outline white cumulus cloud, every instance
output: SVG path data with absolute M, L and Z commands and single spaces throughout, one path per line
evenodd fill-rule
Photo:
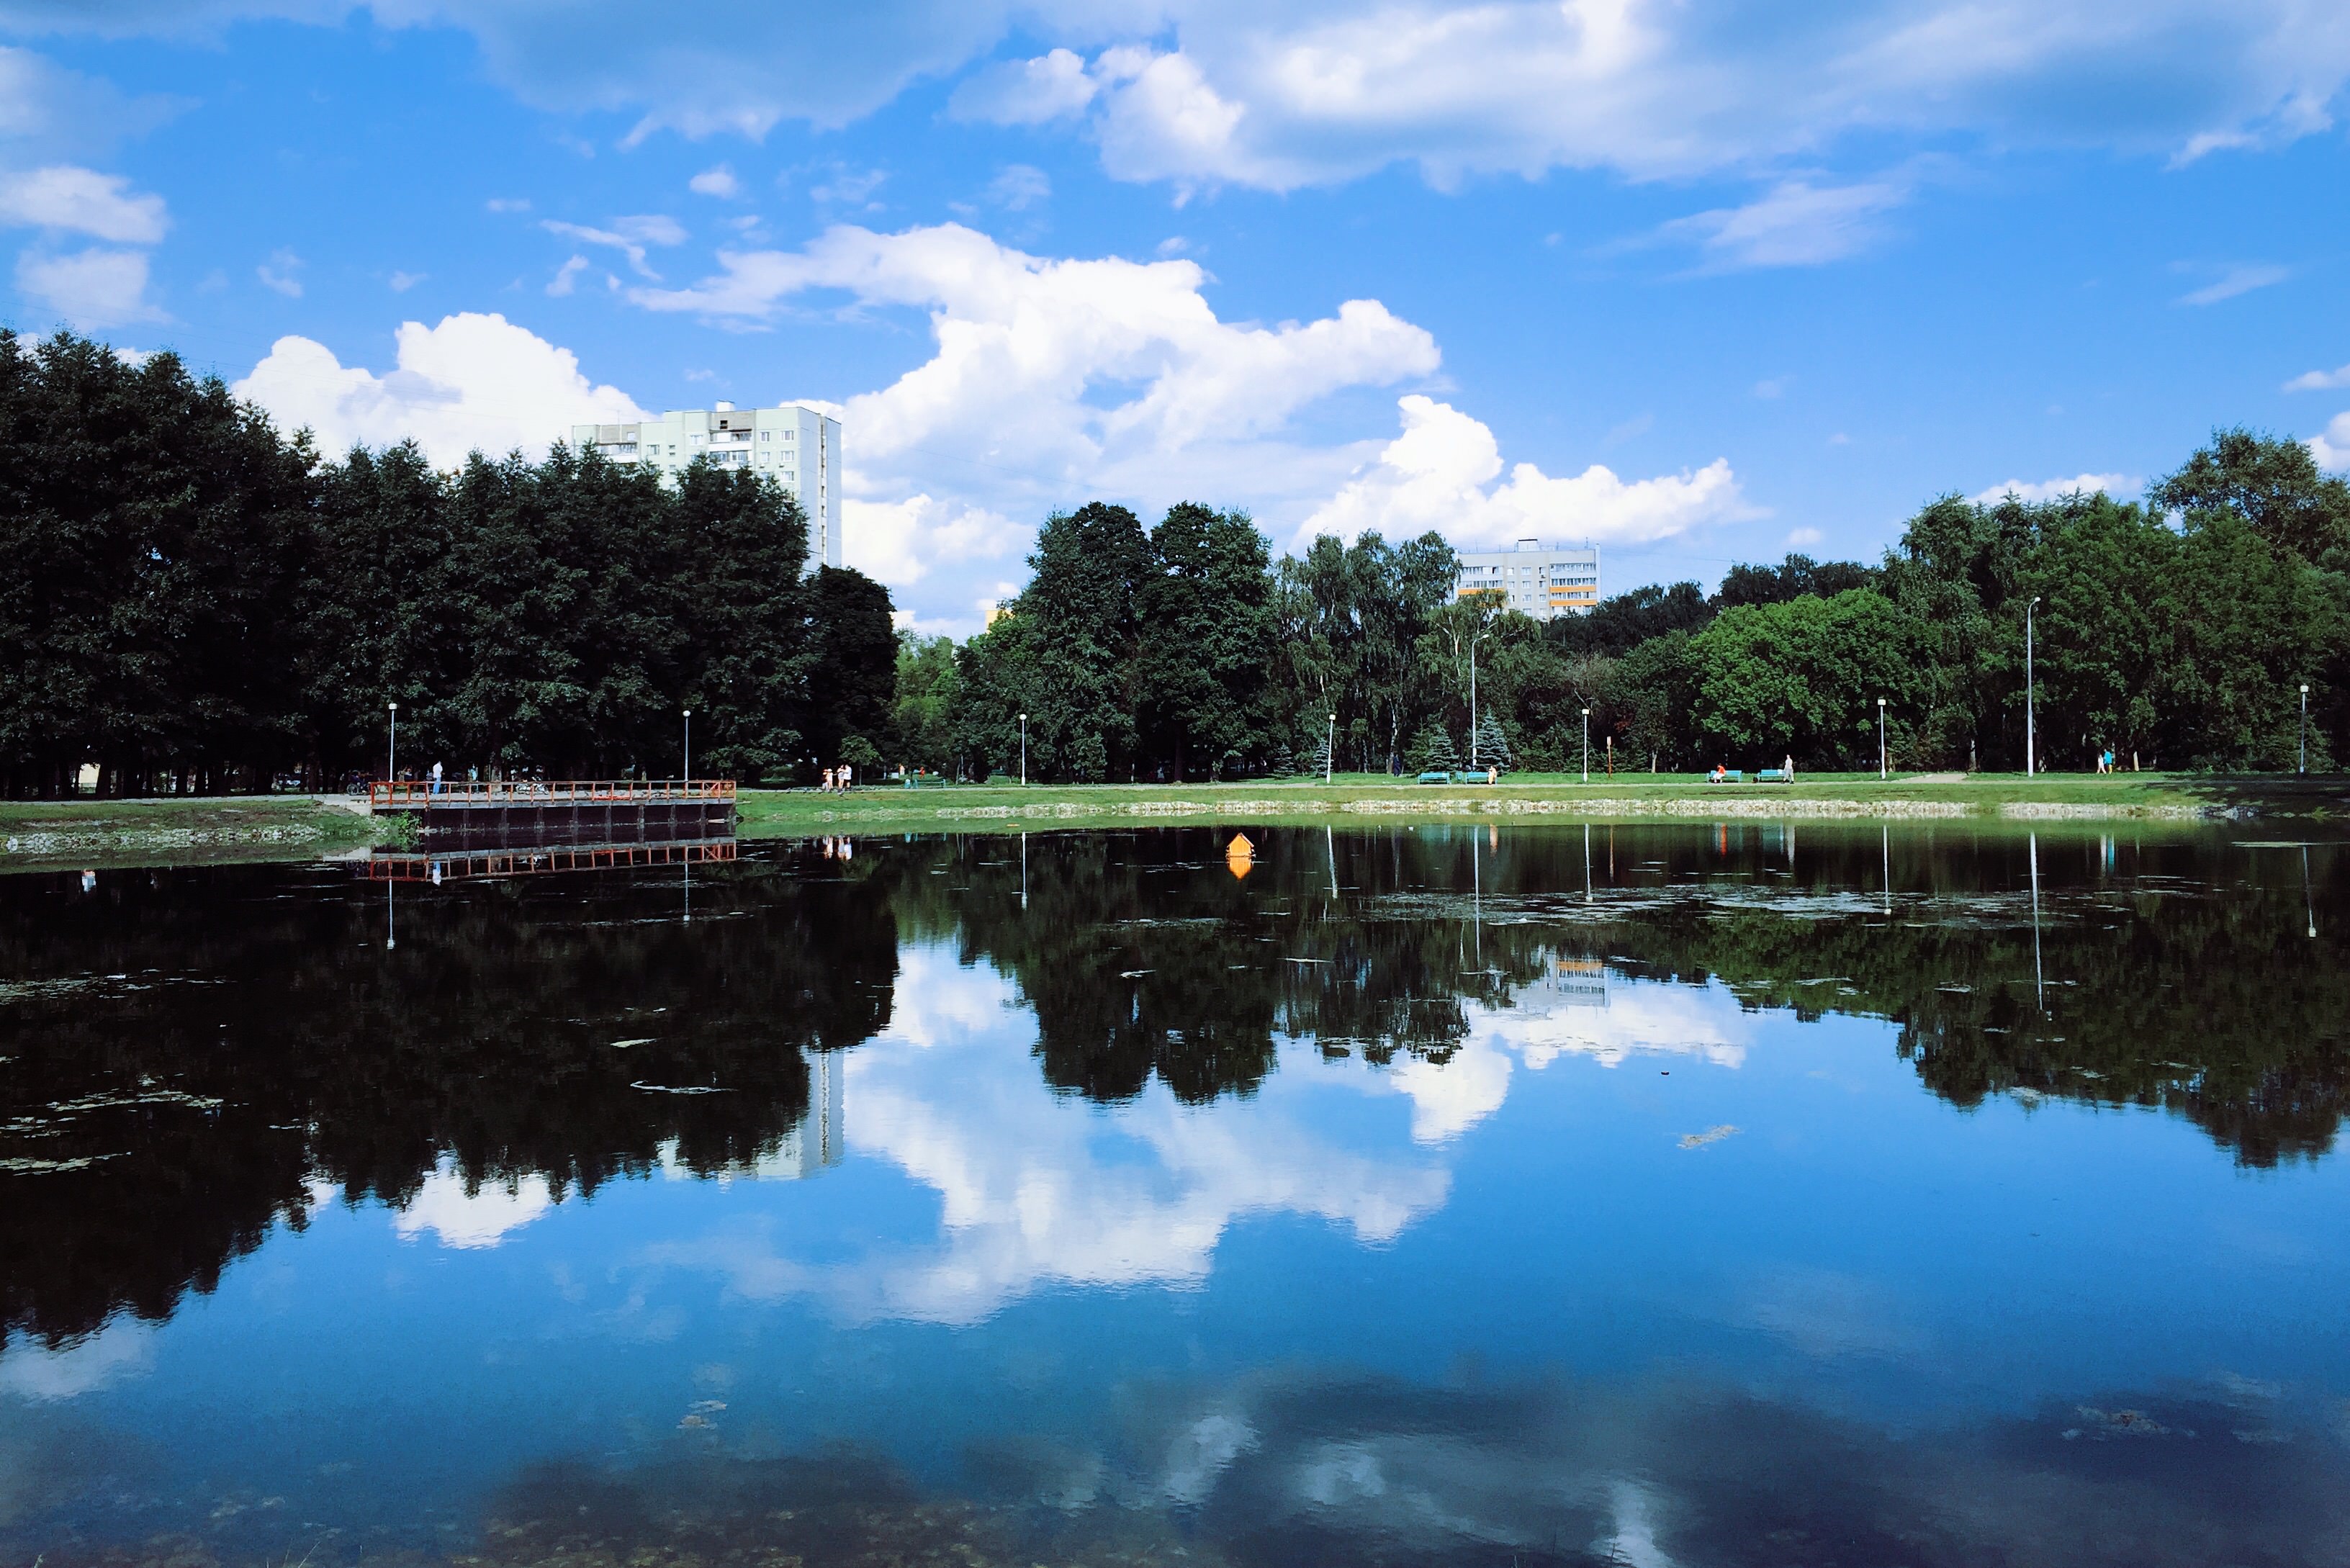
M 2350 386 L 2350 364 L 2331 371 L 2311 370 L 2284 382 L 2282 390 L 2288 391 L 2335 389 Z
M 232 391 L 265 409 L 283 431 L 311 428 L 322 451 L 333 456 L 357 443 L 381 448 L 412 437 L 436 465 L 453 466 L 475 450 L 496 455 L 515 448 L 537 456 L 568 434 L 571 423 L 639 420 L 644 411 L 617 388 L 593 385 L 580 370 L 577 357 L 497 315 L 468 313 L 446 317 L 435 327 L 407 321 L 396 333 L 396 368 L 384 374 L 342 364 L 327 346 L 299 335 L 284 337 Z
M 2350 471 L 2350 411 L 2335 416 L 2323 432 L 2310 440 L 2308 444 L 2316 462 L 2324 468 L 2333 471 Z
M 1404 431 L 1296 530 L 1301 542 L 1318 533 L 1351 537 L 1374 529 L 1391 538 L 1437 529 L 1462 548 L 1492 548 L 1523 537 L 1627 543 L 1665 539 L 1703 524 L 1733 521 L 1753 516 L 1725 459 L 1675 475 L 1629 481 L 1596 463 L 1575 476 L 1553 477 L 1531 463 L 1518 462 L 1503 480 L 1503 463 L 1496 439 L 1485 424 L 1442 402 L 1414 393 L 1399 400 Z
M 62 164 L 14 173 L 0 172 L 0 223 L 73 232 L 120 244 L 157 244 L 169 224 L 164 202 L 158 195 L 130 192 L 127 178 Z
M 611 0 L 0 0 L 0 22 L 24 30 L 216 34 L 240 16 L 335 24 L 363 11 L 382 26 L 448 26 L 471 33 L 490 76 L 540 108 L 638 115 L 636 133 L 763 135 L 787 119 L 829 130 L 874 112 L 916 82 L 962 76 L 954 112 L 997 122 L 1080 126 L 1123 177 L 1288 189 L 1409 163 L 1440 184 L 1474 173 L 1601 167 L 1641 177 L 1748 171 L 1849 141 L 2098 147 L 2184 161 L 2282 144 L 2330 129 L 2350 70 L 2350 12 L 2310 0 L 1867 0 L 1804 7 L 1752 0 L 1274 0 L 1242 7 L 1212 0 L 879 0 L 851 8 L 744 8 L 723 28 L 644 29 L 641 7 Z M 1042 52 L 988 68 L 982 64 L 1014 36 Z
M 85 331 L 163 318 L 163 313 L 148 299 L 150 266 L 147 252 L 96 247 L 77 252 L 60 253 L 36 247 L 19 256 L 15 280 L 20 294 L 54 310 L 60 318 Z
M 1222 321 L 1203 294 L 1207 275 L 1191 260 L 1061 259 L 1030 255 L 959 224 L 882 234 L 854 225 L 834 226 L 799 251 L 722 252 L 720 273 L 684 289 L 638 288 L 631 296 L 650 309 L 759 325 L 816 299 L 845 297 L 858 310 L 908 309 L 927 314 L 935 352 L 887 387 L 842 400 L 849 495 L 873 507 L 850 518 L 849 545 L 883 581 L 907 587 L 940 563 L 974 560 L 963 542 L 985 539 L 1003 548 L 1049 509 L 1102 494 L 1159 505 L 1213 488 L 1216 501 L 1254 505 L 1307 499 L 1338 482 L 1353 460 L 1347 452 L 1295 447 L 1282 434 L 1297 412 L 1336 391 L 1430 374 L 1440 361 L 1433 337 L 1372 300 L 1347 301 L 1329 317 L 1270 325 Z M 876 524 L 860 545 L 858 517 Z
M 750 389 L 757 400 L 819 404 L 843 421 L 845 559 L 890 587 L 919 624 L 971 630 L 1022 568 L 1035 525 L 1052 510 L 1101 498 L 1130 504 L 1148 519 L 1176 500 L 1247 508 L 1274 537 L 1287 537 L 1301 521 L 1340 532 L 1440 530 L 1465 546 L 1534 534 L 1651 540 L 1750 514 L 1726 462 L 1659 478 L 1623 478 L 1603 466 L 1558 479 L 1522 462 L 1506 476 L 1492 432 L 1468 414 L 1418 395 L 1405 399 L 1402 440 L 1337 428 L 1322 408 L 1335 394 L 1426 378 L 1440 364 L 1433 337 L 1374 300 L 1348 300 L 1317 319 L 1272 323 L 1223 320 L 1207 298 L 1208 275 L 1191 259 L 1058 258 L 1029 254 L 956 223 L 885 234 L 843 223 L 796 250 L 721 251 L 719 271 L 687 287 L 637 286 L 629 296 L 643 307 L 758 328 L 789 315 L 837 306 L 850 318 L 910 315 L 929 324 L 930 353 L 885 386 L 827 402 L 786 387 Z M 571 354 L 495 316 L 466 315 L 400 328 L 398 368 L 388 373 L 343 365 L 321 343 L 284 338 L 240 387 L 289 429 L 310 425 L 327 452 L 415 436 L 437 462 L 454 463 L 470 450 L 541 452 L 573 423 L 638 418 L 636 402 L 612 386 L 593 386 Z M 563 293 L 585 269 L 573 261 L 548 288 Z
M 2101 493 L 2118 497 L 2134 493 L 2140 488 L 2142 481 L 2121 473 L 2084 472 L 2076 475 L 2035 482 L 2011 480 L 1979 492 L 1970 499 L 1978 505 L 1993 505 L 2011 495 L 2027 503 L 2040 503 L 2059 499 L 2074 493 L 2088 494 Z

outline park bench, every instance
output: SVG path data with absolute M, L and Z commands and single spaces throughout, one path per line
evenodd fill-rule
M 1784 769 L 1763 769 L 1757 773 L 1755 781 L 1759 784 L 1788 784 L 1793 782 L 1793 774 Z
M 1453 782 L 1453 776 L 1450 772 L 1431 770 L 1422 772 L 1418 775 L 1417 782 L 1423 784 L 1442 784 Z
M 1719 779 L 1714 778 L 1711 772 L 1701 776 L 1701 781 L 1707 783 L 1735 784 L 1744 782 L 1745 776 L 1742 770 L 1726 770 L 1722 777 Z
M 907 774 L 900 775 L 902 786 L 908 788 L 945 786 L 950 781 L 943 775 L 932 774 Z

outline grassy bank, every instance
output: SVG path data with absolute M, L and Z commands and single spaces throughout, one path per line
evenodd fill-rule
M 739 818 L 744 836 L 882 831 L 983 831 L 993 827 L 1263 820 L 1274 823 L 1362 822 L 1389 816 L 1478 816 L 1502 820 L 1791 818 L 2168 820 L 2184 822 L 2226 815 L 2318 819 L 2350 817 L 2350 777 L 2223 776 L 2148 774 L 2112 774 L 1905 775 L 1881 782 L 1873 774 L 1805 774 L 1796 785 L 1711 784 L 1681 777 L 1512 774 L 1498 785 L 1423 786 L 1379 774 L 1342 774 L 1328 784 L 1317 779 L 1180 785 L 948 785 L 910 789 L 882 784 L 841 795 L 804 790 L 744 792 Z
M 301 860 L 365 847 L 383 825 L 329 799 L 309 796 L 253 796 L 135 801 L 0 802 L 0 870 L 146 866 L 253 860 Z
M 738 826 L 743 837 L 782 837 L 831 833 L 1003 831 L 1027 828 L 1199 824 L 1365 825 L 1385 819 L 1473 818 L 1500 821 L 1796 819 L 2180 822 L 2230 815 L 2338 825 L 2350 821 L 2350 776 L 2107 775 L 1908 775 L 1880 783 L 1874 774 L 1807 774 L 1797 785 L 1707 785 L 1697 779 L 1513 774 L 1497 785 L 1423 786 L 1375 774 L 1216 784 L 872 786 L 843 795 L 807 790 L 744 791 Z M 330 797 L 274 796 L 118 802 L 0 802 L 0 871 L 310 859 L 359 849 L 397 832 Z

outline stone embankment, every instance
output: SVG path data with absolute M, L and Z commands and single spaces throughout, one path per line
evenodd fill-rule
M 128 854 L 169 853 L 208 848 L 273 845 L 294 846 L 316 843 L 323 836 L 319 829 L 300 824 L 260 826 L 244 826 L 108 828 L 89 831 L 34 830 L 13 833 L 0 840 L 0 853 L 28 857 L 56 859 L 85 856 L 111 857 Z
M 1946 801 L 1730 794 L 1718 796 L 1648 798 L 1628 797 L 1411 796 L 1334 799 L 1305 797 L 1038 803 L 936 808 L 937 820 L 1077 820 L 1092 818 L 1210 818 L 1344 815 L 1396 816 L 1551 816 L 1594 818 L 1947 820 L 1994 816 L 2014 819 L 2116 820 L 2189 820 L 2234 815 L 2220 808 L 2165 805 L 2020 803 L 1993 805 Z M 858 813 L 823 813 L 826 820 L 853 819 Z

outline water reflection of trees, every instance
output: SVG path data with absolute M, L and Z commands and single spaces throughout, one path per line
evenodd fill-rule
M 1692 983 L 1720 979 L 1750 1008 L 1877 1016 L 1899 1024 L 1898 1049 L 1930 1089 L 1962 1106 L 2007 1092 L 2161 1107 L 2187 1116 L 2251 1166 L 2324 1153 L 2350 1106 L 2350 981 L 2338 915 L 2350 912 L 2346 857 L 2321 851 L 2304 888 L 2297 861 L 2245 862 L 2243 849 L 2180 837 L 2119 845 L 2103 834 L 1915 833 L 1825 825 L 1800 828 L 1614 827 L 1563 831 L 1433 826 L 1340 836 L 1309 830 L 1259 832 L 1260 852 L 1245 881 L 1228 873 L 1213 830 L 972 839 L 938 844 L 896 883 L 907 929 L 951 939 L 1014 979 L 1037 1017 L 1041 1068 L 1054 1085 L 1106 1100 L 1135 1096 L 1154 1075 L 1190 1102 L 1255 1087 L 1285 1036 L 1385 1059 L 1399 1051 L 1442 1062 L 1467 1034 L 1470 1001 L 1507 1006 L 1563 957 L 1599 961 L 1627 975 Z M 2043 881 L 2037 971 L 2029 888 L 2034 854 Z
M 0 1017 L 0 1327 L 57 1339 L 91 1329 L 118 1309 L 160 1319 L 187 1289 L 211 1290 L 224 1262 L 255 1248 L 275 1223 L 305 1224 L 321 1182 L 403 1206 L 446 1160 L 469 1185 L 544 1179 L 557 1199 L 668 1161 L 702 1173 L 737 1168 L 774 1150 L 807 1114 L 807 1051 L 856 1044 L 888 1023 L 897 946 L 889 901 L 845 876 L 816 877 L 777 896 L 778 867 L 744 866 L 695 877 L 689 926 L 682 880 L 571 878 L 399 891 L 390 950 L 383 891 L 338 882 L 318 891 L 288 891 L 285 872 L 260 868 L 109 876 L 87 898 L 57 878 L 12 886 L 0 904 L 0 971 L 16 978 Z
M 1778 829 L 1596 828 L 1587 865 L 1582 831 L 1437 828 L 1350 833 L 1264 830 L 1248 877 L 1233 877 L 1210 830 L 867 842 L 852 860 L 792 847 L 694 877 L 690 926 L 681 877 L 567 877 L 398 892 L 398 946 L 386 949 L 382 889 L 262 867 L 105 876 L 92 895 L 63 877 L 0 884 L 0 1328 L 61 1339 L 125 1309 L 159 1318 L 281 1222 L 304 1224 L 319 1183 L 405 1205 L 445 1159 L 466 1182 L 545 1180 L 558 1198 L 667 1162 L 702 1172 L 736 1168 L 774 1150 L 807 1114 L 806 1051 L 853 1045 L 888 1025 L 900 938 L 945 940 L 1010 976 L 1035 1019 L 1040 1072 L 1057 1089 L 1113 1102 L 1160 1081 L 1189 1104 L 1253 1091 L 1290 1038 L 1385 1061 L 1401 1053 L 1441 1064 L 1465 1041 L 1479 1006 L 1524 1005 L 1562 959 L 1669 982 L 1722 981 L 1750 1007 L 1887 1018 L 1926 1086 L 1960 1106 L 2006 1093 L 2169 1109 L 2253 1166 L 2324 1153 L 2350 1104 L 2350 969 L 2343 961 L 2350 857 L 2321 851 L 2304 890 L 2297 861 L 2177 840 L 2110 849 L 2100 836 L 2043 837 L 2036 953 L 2024 836 L 1804 827 L 1796 846 Z
M 1529 981 L 1544 961 L 1537 942 L 1488 954 L 1495 972 L 1480 968 L 1470 920 L 1448 909 L 1412 919 L 1311 883 L 1305 835 L 1283 839 L 1299 852 L 1233 877 L 1212 831 L 1167 830 L 1154 833 L 959 840 L 938 848 L 943 863 L 901 878 L 899 899 L 908 929 L 958 941 L 964 962 L 987 961 L 1014 980 L 1036 1017 L 1040 1066 L 1053 1086 L 1107 1101 L 1137 1096 L 1154 1075 L 1189 1104 L 1253 1090 L 1270 1069 L 1282 1039 L 1308 1036 L 1384 1061 L 1399 1051 L 1441 1062 L 1467 1034 L 1466 998 L 1496 997 L 1510 980 Z M 1349 876 L 1369 874 L 1385 885 L 1434 870 L 1414 846 L 1352 837 L 1338 846 Z

